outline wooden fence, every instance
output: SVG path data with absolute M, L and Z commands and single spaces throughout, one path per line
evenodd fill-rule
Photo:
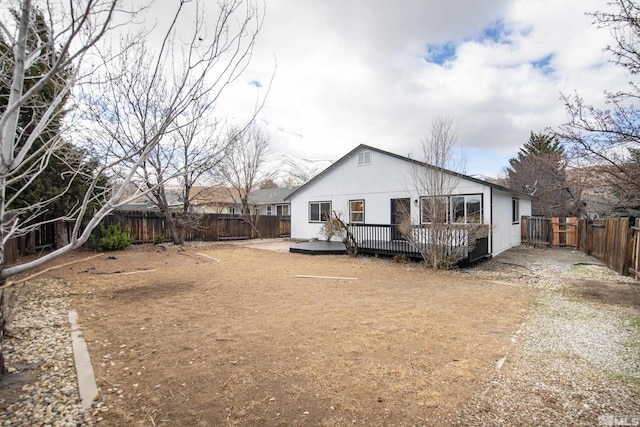
M 38 228 L 25 235 L 13 238 L 7 241 L 4 248 L 4 257 L 3 261 L 6 266 L 10 266 L 16 263 L 20 257 L 31 254 L 47 249 L 53 249 L 55 246 L 55 226 L 52 222 L 42 225 Z
M 217 241 L 247 239 L 260 237 L 268 238 L 290 237 L 290 217 L 276 216 L 255 216 L 255 228 L 245 219 L 238 215 L 208 214 L 202 214 L 198 220 L 197 225 L 187 228 L 184 232 L 185 241 Z M 130 229 L 130 234 L 136 243 L 143 243 L 154 242 L 157 236 L 161 236 L 165 240 L 170 239 L 170 232 L 166 227 L 165 218 L 154 212 L 140 211 L 122 211 L 111 214 L 102 221 L 103 225 L 119 224 L 123 227 Z M 98 232 L 95 237 L 99 237 Z
M 634 225 L 630 224 L 629 218 L 618 218 L 596 219 L 591 222 L 585 219 L 576 221 L 573 217 L 562 221 L 556 218 L 523 217 L 521 222 L 522 238 L 522 243 L 546 244 L 552 246 L 561 246 L 576 247 L 577 249 L 601 260 L 610 268 L 624 275 L 631 275 L 640 280 L 640 219 L 636 219 Z
M 638 267 L 640 255 L 640 224 L 637 218 L 634 225 L 630 225 L 630 218 L 617 218 L 597 219 L 590 223 L 585 220 L 581 220 L 580 231 L 583 235 L 579 240 L 580 244 L 579 249 L 584 252 L 601 260 L 610 268 L 623 275 L 633 275 L 636 279 L 640 278 Z
M 198 225 L 185 230 L 185 241 L 218 241 L 255 238 L 259 236 L 263 238 L 270 238 L 289 237 L 291 233 L 290 217 L 272 216 L 259 216 L 255 218 L 257 231 L 239 215 L 204 214 L 200 218 Z M 165 227 L 165 219 L 154 212 L 138 211 L 129 211 L 125 212 L 116 212 L 106 217 L 101 223 L 106 227 L 112 224 L 118 224 L 129 229 L 135 243 L 149 243 L 155 241 L 156 236 L 162 236 L 164 240 L 170 240 L 170 233 Z M 4 249 L 4 263 L 8 266 L 15 264 L 20 257 L 46 249 L 53 249 L 55 245 L 55 233 L 53 224 L 45 224 L 41 228 L 26 235 L 9 240 Z M 100 236 L 100 232 L 97 227 L 93 233 L 93 242 L 88 242 L 87 247 L 94 248 L 97 240 Z
M 543 244 L 551 246 L 559 246 L 578 247 L 578 221 L 575 217 L 565 218 L 552 217 L 554 218 L 532 217 L 524 216 L 521 220 L 521 234 L 523 243 L 539 244 Z

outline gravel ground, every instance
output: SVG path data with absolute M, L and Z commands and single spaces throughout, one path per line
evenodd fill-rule
M 77 386 L 68 313 L 68 294 L 64 285 L 54 280 L 42 279 L 10 289 L 6 296 L 9 316 L 7 320 L 4 344 L 9 373 L 0 383 L 0 426 L 66 426 L 93 425 L 100 420 L 100 413 L 108 408 L 97 402 L 92 411 L 82 412 Z M 7 406 L 8 401 L 14 402 Z
M 587 279 L 633 283 L 632 279 L 621 276 L 601 265 L 588 265 L 598 261 L 579 252 L 553 250 L 545 256 L 528 258 L 544 249 L 518 248 L 510 252 L 509 257 L 513 262 L 506 262 L 499 257 L 479 267 L 475 274 L 492 281 L 504 281 L 512 285 L 532 286 L 540 290 L 537 306 L 520 330 L 513 335 L 511 348 L 507 349 L 505 358 L 499 362 L 495 372 L 487 383 L 460 413 L 456 424 L 493 426 L 504 425 L 640 425 L 640 318 L 637 311 L 589 301 L 571 296 L 566 291 L 571 280 Z
M 584 279 L 630 281 L 601 266 L 575 264 L 596 262 L 583 254 L 567 250 L 544 253 L 545 250 L 521 247 L 471 270 L 452 271 L 452 275 L 471 275 L 487 281 L 502 283 L 506 286 L 531 286 L 539 290 L 538 303 L 520 330 L 514 332 L 511 345 L 485 385 L 459 413 L 455 422 L 459 425 L 614 425 L 617 420 L 640 425 L 640 318 L 636 310 L 630 311 L 573 297 L 565 292 L 569 279 Z M 77 390 L 68 317 L 68 297 L 64 285 L 53 280 L 41 279 L 11 290 L 8 297 L 9 313 L 5 349 L 11 373 L 0 384 L 0 426 L 60 426 L 99 425 L 102 412 L 110 410 L 101 402 L 96 402 L 90 411 L 82 413 Z M 10 392 L 19 395 L 8 399 Z

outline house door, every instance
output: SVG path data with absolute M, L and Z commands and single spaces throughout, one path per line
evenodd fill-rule
M 391 199 L 391 240 L 405 240 L 398 228 L 398 225 L 402 223 L 405 219 L 410 217 L 410 210 L 411 198 L 399 198 L 395 199 Z

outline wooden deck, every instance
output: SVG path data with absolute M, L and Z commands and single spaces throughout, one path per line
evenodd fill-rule
M 289 249 L 290 252 L 312 255 L 342 255 L 347 253 L 344 243 L 333 241 L 328 242 L 326 241 L 311 241 L 307 242 L 294 243 Z
M 356 240 L 358 247 L 358 252 L 391 256 L 402 255 L 416 259 L 422 258 L 419 248 L 414 244 L 403 238 L 397 227 L 393 225 L 377 224 L 349 224 L 350 230 Z M 465 263 L 471 263 L 482 259 L 491 257 L 489 250 L 488 237 L 477 239 L 474 248 L 462 262 Z
M 423 259 L 419 249 L 415 244 L 403 239 L 396 226 L 387 225 L 351 224 L 349 229 L 356 239 L 358 247 L 358 253 L 391 256 L 402 255 L 414 259 Z M 313 255 L 343 254 L 347 253 L 344 243 L 333 241 L 329 242 L 323 241 L 310 241 L 293 244 L 290 248 L 289 252 Z M 471 263 L 491 256 L 489 252 L 488 237 L 477 240 L 474 248 L 461 263 Z

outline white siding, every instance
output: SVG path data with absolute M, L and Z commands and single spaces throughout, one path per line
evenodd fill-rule
M 374 151 L 371 152 L 371 163 L 366 165 L 358 165 L 358 153 L 369 150 L 363 149 L 340 162 L 316 181 L 304 187 L 295 194 L 291 201 L 291 230 L 293 238 L 307 239 L 319 236 L 322 223 L 309 223 L 309 202 L 331 201 L 333 210 L 340 214 L 348 222 L 349 208 L 349 200 L 363 199 L 365 203 L 365 224 L 389 224 L 391 220 L 390 200 L 394 198 L 411 198 L 411 216 L 415 222 L 419 222 L 419 197 L 427 194 L 418 194 L 413 178 L 414 165 L 405 160 Z M 456 179 L 454 194 L 483 194 L 483 215 L 486 223 L 490 222 L 490 186 L 462 179 Z
M 514 197 L 519 200 L 519 216 L 531 215 L 531 199 L 523 195 L 515 196 L 511 193 L 494 189 L 493 192 L 493 248 L 492 255 L 495 256 L 508 249 L 517 246 L 521 243 L 521 228 L 520 219 L 519 217 L 517 223 L 513 223 L 512 218 L 512 201 Z
M 428 194 L 420 194 L 419 186 L 414 183 L 414 165 L 405 159 L 363 148 L 336 163 L 318 179 L 302 188 L 294 194 L 291 200 L 291 229 L 293 238 L 306 239 L 318 237 L 322 224 L 309 222 L 309 203 L 314 202 L 332 202 L 332 209 L 340 214 L 348 222 L 350 200 L 364 200 L 364 224 L 389 224 L 391 220 L 391 198 L 410 198 L 412 220 L 419 224 L 419 198 Z M 520 244 L 520 223 L 512 223 L 512 192 L 499 189 L 483 183 L 456 177 L 450 194 L 463 195 L 482 194 L 482 204 L 484 223 L 492 225 L 492 234 L 489 244 L 493 256 Z M 515 196 L 519 201 L 519 215 L 523 216 L 531 214 L 531 199 L 525 195 Z M 371 151 L 370 164 L 358 165 L 359 154 L 366 151 Z

